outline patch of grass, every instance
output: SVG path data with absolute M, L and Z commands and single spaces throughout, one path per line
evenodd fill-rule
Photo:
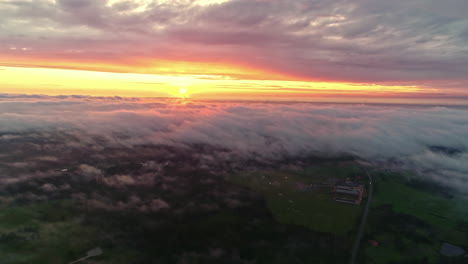
M 364 254 L 368 263 L 439 263 L 441 257 L 439 253 L 440 246 L 442 241 L 447 241 L 454 244 L 463 245 L 468 245 L 468 234 L 463 227 L 464 219 L 468 219 L 467 209 L 462 206 L 468 202 L 464 198 L 453 195 L 440 195 L 444 190 L 436 193 L 416 184 L 409 182 L 407 178 L 397 173 L 380 173 L 374 177 L 375 189 L 367 227 L 367 239 L 377 240 L 380 244 L 377 248 L 364 243 Z
M 460 244 L 467 243 L 466 234 L 457 230 L 457 224 L 468 218 L 468 210 L 464 209 L 468 201 L 462 198 L 456 196 L 451 199 L 430 193 L 405 184 L 404 180 L 396 175 L 377 178 L 376 183 L 379 187 L 378 191 L 375 193 L 372 206 L 376 207 L 387 204 L 391 204 L 395 212 L 414 216 L 433 226 L 437 229 L 441 239 Z
M 15 207 L 7 208 L 9 207 L 4 207 L 0 209 L 0 231 L 6 232 L 4 231 L 14 230 L 19 227 L 27 224 L 31 222 L 31 220 L 37 218 L 38 212 L 26 207 Z
M 266 171 L 230 176 L 231 181 L 250 188 L 263 194 L 267 202 L 269 208 L 279 222 L 287 224 L 293 224 L 303 226 L 315 231 L 339 234 L 346 234 L 352 230 L 361 214 L 361 207 L 353 205 L 344 204 L 335 202 L 331 193 L 331 187 L 320 187 L 307 190 L 302 190 L 298 185 L 326 183 L 329 178 L 342 179 L 352 176 L 360 172 L 358 169 L 346 167 L 313 167 L 300 172 L 282 171 Z
M 1 263 L 9 264 L 44 263 L 52 264 L 67 263 L 79 257 L 91 248 L 97 246 L 93 243 L 94 233 L 96 231 L 89 227 L 82 226 L 74 212 L 72 203 L 69 201 L 55 201 L 38 203 L 21 206 L 14 206 L 2 207 L 0 210 L 0 255 Z
M 365 249 L 365 253 L 368 258 L 372 260 L 370 263 L 380 264 L 396 262 L 397 263 L 401 262 L 402 258 L 401 254 L 396 249 L 389 247 L 368 247 Z

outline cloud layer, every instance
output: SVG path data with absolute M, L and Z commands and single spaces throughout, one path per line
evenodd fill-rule
M 435 178 L 453 186 L 467 186 L 468 160 L 468 109 L 424 106 L 404 106 L 286 103 L 197 101 L 161 100 L 130 98 L 116 98 L 73 96 L 21 96 L 3 95 L 0 101 L 0 144 L 7 146 L 8 142 L 31 138 L 52 140 L 51 146 L 57 147 L 54 137 L 63 145 L 63 150 L 91 147 L 98 151 L 104 147 L 129 148 L 154 145 L 185 149 L 190 157 L 184 160 L 201 159 L 200 166 L 210 167 L 229 162 L 233 164 L 249 161 L 256 161 L 265 163 L 279 161 L 289 158 L 301 158 L 309 156 L 329 156 L 352 155 L 386 167 L 407 168 L 415 169 L 426 176 Z M 47 150 L 47 146 L 28 146 L 30 152 Z M 108 182 L 127 182 L 132 179 L 120 176 Z M 53 162 L 57 157 L 42 157 L 40 162 Z M 85 166 L 82 169 L 97 174 L 101 173 Z M 163 154 L 170 157 L 171 149 L 166 149 Z
M 144 66 L 153 61 L 162 59 L 184 61 L 228 63 L 247 65 L 311 79 L 322 80 L 365 82 L 412 82 L 420 84 L 439 82 L 466 89 L 468 66 L 468 49 L 466 43 L 468 39 L 468 7 L 463 0 L 447 0 L 443 2 L 432 0 L 398 1 L 352 0 L 271 0 L 191 1 L 187 0 L 169 1 L 122 0 L 106 1 L 76 0 L 7 0 L 0 2 L 0 53 L 4 55 L 54 60 L 99 62 L 103 63 Z

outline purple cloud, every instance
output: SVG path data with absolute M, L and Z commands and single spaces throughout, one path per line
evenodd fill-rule
M 466 30 L 468 26 L 467 7 L 462 0 L 434 1 L 313 0 L 286 1 L 234 0 L 209 4 L 205 1 L 73 1 L 69 0 L 9 1 L 0 2 L 0 54 L 23 57 L 36 56 L 74 60 L 95 60 L 108 63 L 133 63 L 132 58 L 208 61 L 244 64 L 306 78 L 324 80 L 362 82 L 393 82 L 400 81 L 418 83 L 435 81 L 460 82 L 458 87 L 467 88 L 468 50 L 466 43 Z M 22 48 L 28 48 L 26 56 Z

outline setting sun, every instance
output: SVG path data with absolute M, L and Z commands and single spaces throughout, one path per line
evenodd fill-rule
M 179 92 L 180 95 L 185 95 L 187 92 L 188 91 L 184 88 L 180 88 L 178 92 Z

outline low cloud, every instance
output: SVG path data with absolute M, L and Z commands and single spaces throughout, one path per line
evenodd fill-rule
M 97 151 L 91 159 L 105 159 L 119 153 L 102 153 L 104 148 L 134 148 L 153 145 L 160 146 L 157 153 L 148 154 L 156 159 L 158 155 L 167 157 L 168 163 L 153 162 L 148 160 L 141 164 L 141 168 L 159 171 L 166 167 L 175 166 L 169 162 L 176 148 L 184 155 L 177 166 L 196 166 L 207 169 L 237 164 L 248 161 L 256 161 L 266 163 L 279 161 L 289 158 L 300 158 L 310 156 L 330 156 L 351 155 L 381 165 L 413 169 L 427 176 L 453 186 L 468 186 L 468 109 L 460 107 L 418 106 L 355 105 L 337 104 L 234 102 L 211 102 L 142 99 L 130 101 L 125 99 L 84 97 L 80 98 L 6 96 L 0 99 L 0 143 L 7 147 L 9 143 L 23 138 L 52 139 L 66 133 L 66 139 L 61 142 L 60 148 L 79 150 L 85 147 Z M 159 181 L 143 173 L 140 178 L 123 174 L 116 174 L 106 178 L 101 177 L 104 173 L 101 169 L 82 163 L 75 173 L 80 177 L 101 181 L 108 185 L 119 186 L 143 185 L 148 181 Z M 46 151 L 48 144 L 34 147 L 38 151 Z M 131 159 L 130 151 L 124 155 Z M 12 161 L 8 166 L 16 167 Z M 173 188 L 165 183 L 165 188 Z M 56 159 L 43 158 L 47 161 Z M 48 157 L 53 154 L 43 154 Z

